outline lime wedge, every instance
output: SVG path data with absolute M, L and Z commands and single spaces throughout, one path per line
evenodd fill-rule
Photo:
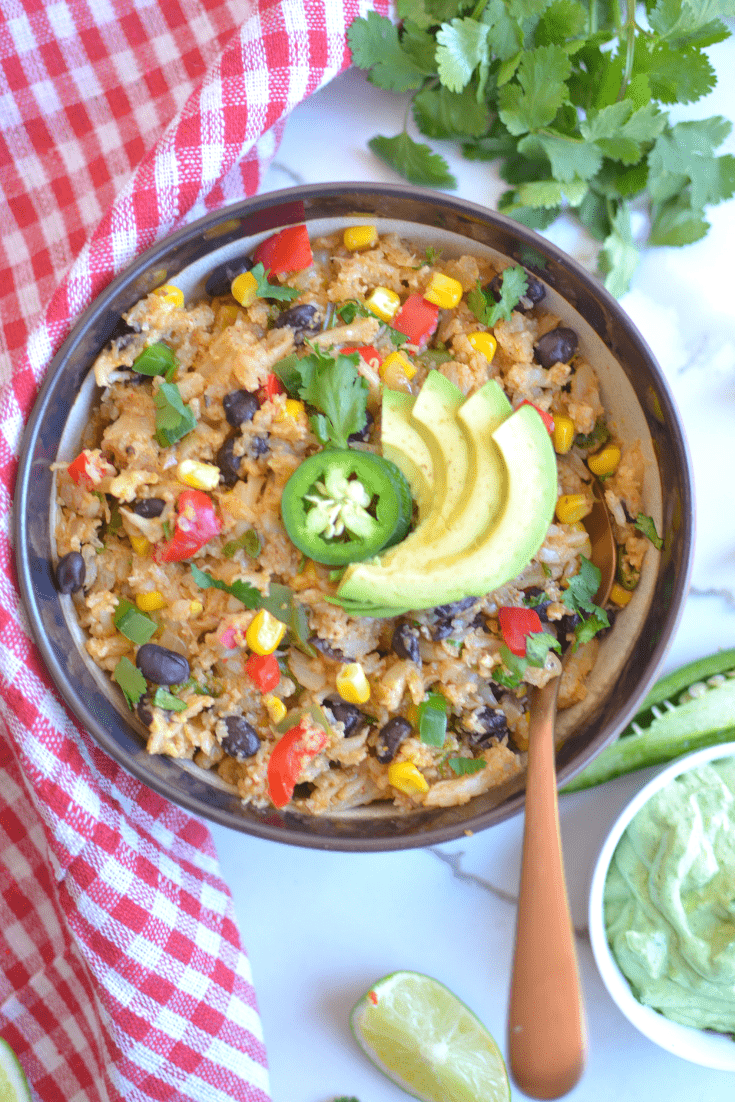
M 32 1102 L 32 1095 L 24 1072 L 14 1052 L 5 1040 L 0 1037 L 0 1102 Z
M 355 1039 L 375 1066 L 406 1092 L 426 1102 L 509 1102 L 510 1090 L 506 1068 L 497 1044 L 481 1022 L 450 990 L 437 980 L 417 972 L 399 971 L 378 980 L 351 1010 L 350 1023 Z

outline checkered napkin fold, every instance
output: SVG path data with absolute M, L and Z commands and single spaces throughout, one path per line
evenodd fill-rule
M 269 1092 L 265 1049 L 250 971 L 207 827 L 133 779 L 95 745 L 62 706 L 33 644 L 18 600 L 11 542 L 12 491 L 23 426 L 49 361 L 80 313 L 135 256 L 186 221 L 257 191 L 291 109 L 350 64 L 345 28 L 372 7 L 386 14 L 388 3 L 365 0 L 158 0 L 73 1 L 0 0 L 0 354 L 6 363 L 0 401 L 0 917 L 0 1034 L 14 1047 L 41 1102 L 113 1102 L 120 1099 L 268 1102 Z

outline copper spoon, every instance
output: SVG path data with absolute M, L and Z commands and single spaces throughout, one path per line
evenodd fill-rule
M 559 676 L 531 693 L 531 702 L 522 863 L 508 1023 L 508 1047 L 511 1075 L 521 1091 L 535 1099 L 557 1099 L 571 1090 L 581 1078 L 586 1059 L 586 1029 L 572 924 L 564 875 L 558 812 L 554 732 Z M 594 483 L 595 505 L 584 521 L 592 543 L 591 561 L 601 570 L 601 582 L 594 602 L 603 606 L 608 598 L 615 574 L 616 550 L 609 516 L 599 484 Z

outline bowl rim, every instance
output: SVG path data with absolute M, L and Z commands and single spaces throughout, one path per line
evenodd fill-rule
M 694 483 L 692 462 L 677 405 L 661 367 L 633 321 L 591 272 L 552 242 L 506 216 L 475 203 L 426 188 L 391 183 L 343 181 L 308 185 L 257 195 L 212 211 L 172 232 L 133 258 L 83 311 L 51 361 L 25 428 L 17 472 L 13 525 L 19 587 L 35 642 L 56 687 L 69 709 L 98 745 L 143 783 L 192 812 L 232 828 L 273 840 L 315 848 L 372 852 L 425 846 L 450 841 L 519 813 L 525 804 L 523 789 L 489 810 L 480 810 L 460 823 L 440 822 L 393 837 L 334 833 L 325 838 L 299 827 L 297 816 L 290 816 L 292 825 L 263 819 L 254 824 L 192 792 L 187 781 L 182 789 L 163 770 L 157 773 L 123 748 L 73 685 L 40 623 L 43 600 L 35 590 L 34 573 L 40 568 L 29 553 L 27 503 L 42 421 L 54 399 L 54 387 L 79 352 L 88 328 L 135 286 L 137 280 L 175 249 L 236 218 L 260 223 L 240 232 L 243 238 L 257 237 L 262 231 L 317 218 L 347 216 L 347 210 L 337 206 L 349 199 L 352 218 L 357 217 L 361 198 L 375 203 L 389 200 L 397 205 L 429 204 L 456 218 L 469 244 L 473 241 L 473 225 L 495 226 L 499 234 L 514 239 L 514 252 L 529 246 L 538 250 L 592 307 L 615 317 L 621 339 L 627 341 L 646 363 L 648 388 L 655 382 L 661 406 L 655 416 L 665 421 L 676 452 L 681 508 L 678 533 L 678 566 L 667 589 L 667 609 L 662 628 L 652 639 L 637 691 L 601 726 L 593 752 L 580 762 L 562 759 L 557 772 L 560 786 L 570 779 L 626 725 L 653 682 L 681 618 L 693 564 L 694 540 Z M 314 214 L 313 204 L 319 202 L 329 207 L 328 213 Z M 227 239 L 217 236 L 212 244 L 213 251 Z M 393 217 L 376 208 L 376 217 Z M 574 297 L 569 305 L 580 309 Z
M 611 950 L 605 932 L 603 897 L 605 883 L 614 851 L 623 833 L 638 811 L 659 791 L 676 777 L 709 761 L 735 756 L 735 741 L 709 746 L 676 759 L 643 786 L 618 815 L 602 846 L 592 874 L 589 898 L 588 927 L 593 954 L 599 973 L 610 996 L 627 1019 L 647 1038 L 664 1049 L 690 1062 L 716 1070 L 735 1071 L 735 1041 L 728 1037 L 672 1021 L 654 1009 L 639 1002 L 634 995 Z

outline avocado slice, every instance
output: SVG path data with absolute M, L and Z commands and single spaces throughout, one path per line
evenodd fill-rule
M 425 437 L 432 457 L 434 476 L 432 505 L 421 527 L 427 526 L 421 540 L 432 534 L 437 537 L 446 527 L 453 513 L 464 501 L 470 479 L 474 476 L 473 461 L 467 436 L 457 419 L 457 412 L 465 399 L 462 391 L 436 369 L 429 371 L 413 406 L 411 418 Z M 413 543 L 416 532 L 407 538 Z
M 469 444 L 469 455 L 467 483 L 458 504 L 450 514 L 439 532 L 432 534 L 420 523 L 410 539 L 398 544 L 390 554 L 380 558 L 385 568 L 396 569 L 402 565 L 413 566 L 418 553 L 423 560 L 428 545 L 432 559 L 454 556 L 475 543 L 488 529 L 499 513 L 505 492 L 505 468 L 491 433 L 512 413 L 512 406 L 499 385 L 494 381 L 490 381 L 458 408 L 456 416 Z
M 498 448 L 506 470 L 507 494 L 499 516 L 473 545 L 462 547 L 456 552 L 437 559 L 430 532 L 422 543 L 415 538 L 426 528 L 421 524 L 413 535 L 413 554 L 393 568 L 390 561 L 402 544 L 387 557 L 350 565 L 341 582 L 337 596 L 356 606 L 360 604 L 399 608 L 426 608 L 448 603 L 466 596 L 482 596 L 514 578 L 532 558 L 542 544 L 553 516 L 557 495 L 557 473 L 555 452 L 541 417 L 531 405 L 518 409 L 493 430 L 490 437 Z
M 396 464 L 409 482 L 413 498 L 417 502 L 419 519 L 424 519 L 430 508 L 433 498 L 434 475 L 432 454 L 420 426 L 411 420 L 411 415 L 416 399 L 414 395 L 385 388 L 382 397 L 381 428 L 381 440 L 383 456 Z

